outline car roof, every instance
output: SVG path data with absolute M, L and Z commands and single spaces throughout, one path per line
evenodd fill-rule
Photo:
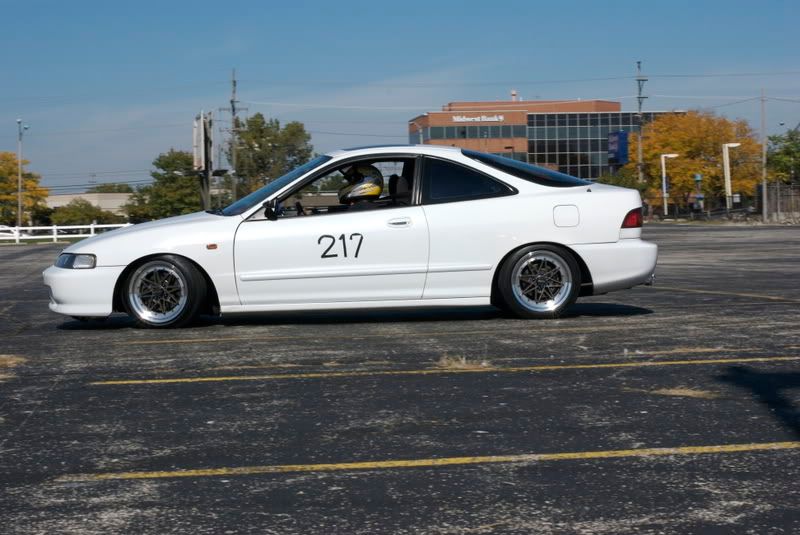
M 461 151 L 461 147 L 430 145 L 389 144 L 391 145 L 379 145 L 356 147 L 337 150 L 329 152 L 325 155 L 335 158 L 346 156 L 353 156 L 377 154 L 393 153 L 427 154 L 436 155 L 451 155 Z

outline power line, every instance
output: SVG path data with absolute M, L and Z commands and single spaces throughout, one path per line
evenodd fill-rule
M 39 171 L 38 174 L 50 176 L 60 176 L 64 177 L 85 175 L 89 176 L 94 175 L 116 175 L 125 174 L 146 173 L 150 173 L 152 169 L 139 169 L 137 170 L 102 171 L 86 171 L 64 172 L 63 173 L 53 172 Z
M 156 128 L 169 128 L 186 127 L 186 123 L 171 123 L 169 124 L 161 124 L 145 125 L 125 127 L 120 127 L 100 129 L 81 129 L 69 130 L 51 131 L 35 132 L 34 137 L 63 135 L 68 134 L 85 134 L 104 133 L 122 131 L 145 130 Z M 2 135 L 1 137 L 12 137 L 9 135 Z
M 77 94 L 43 95 L 39 96 L 15 97 L 14 98 L 4 99 L 4 102 L 44 102 L 50 100 L 71 100 L 77 98 L 97 99 L 97 93 L 79 93 Z M 218 80 L 210 80 L 202 82 L 188 83 L 163 87 L 149 86 L 141 86 L 132 91 L 138 94 L 144 91 L 149 91 L 162 93 L 168 91 L 190 88 L 205 87 L 212 85 L 218 85 L 225 82 Z M 126 95 L 129 94 L 121 91 L 115 93 L 107 90 L 101 94 L 105 97 L 112 95 Z
M 368 137 L 391 138 L 405 138 L 405 135 L 396 135 L 386 134 L 366 133 L 344 132 L 325 131 L 321 131 L 307 130 L 307 132 L 312 134 L 345 136 Z
M 612 75 L 608 76 L 580 78 L 529 80 L 504 80 L 481 82 L 396 82 L 368 82 L 358 85 L 362 87 L 410 88 L 441 87 L 464 87 L 519 86 L 584 83 L 604 81 L 633 80 L 636 76 L 624 75 Z M 649 74 L 648 78 L 698 78 L 774 76 L 788 76 L 800 74 L 796 69 L 787 71 L 767 71 L 712 73 L 673 73 Z M 343 86 L 354 85 L 351 81 L 337 80 L 297 80 L 293 81 L 259 80 L 246 80 L 251 83 L 267 83 L 271 86 L 285 86 L 334 85 Z M 94 99 L 97 95 L 92 93 L 17 97 L 7 98 L 4 102 L 39 102 L 54 100 Z M 138 94 L 143 91 L 160 92 L 189 88 L 205 87 L 225 83 L 219 80 L 209 81 L 163 87 L 149 86 L 138 86 L 135 90 Z M 122 92 L 113 93 L 105 90 L 104 96 L 126 94 Z
M 750 97 L 752 98 L 747 98 L 731 102 L 710 106 L 705 106 L 701 109 L 714 109 L 739 104 L 747 102 L 755 101 L 760 99 L 760 97 Z
M 736 96 L 728 95 L 675 95 L 657 94 L 653 94 L 654 97 L 667 98 L 685 99 L 689 100 L 702 99 L 745 99 L 750 97 L 746 95 L 734 95 Z
M 410 88 L 451 87 L 466 87 L 515 86 L 578 83 L 605 81 L 630 80 L 636 79 L 636 76 L 626 75 L 563 79 L 519 80 L 505 80 L 481 82 L 419 82 L 415 83 L 375 82 L 367 82 L 362 85 L 368 87 Z M 700 73 L 674 73 L 652 74 L 648 75 L 649 78 L 703 78 L 726 77 L 771 76 L 799 75 L 800 71 L 763 71 L 759 72 Z M 251 83 L 268 83 L 272 86 L 334 85 L 341 86 L 353 85 L 352 82 L 331 80 L 311 80 L 281 81 L 247 80 Z
M 158 128 L 183 128 L 188 126 L 184 123 L 169 123 L 167 124 L 158 124 L 98 129 L 82 129 L 35 132 L 28 134 L 34 137 L 74 134 L 89 134 L 122 131 L 147 130 Z M 383 110 L 391 109 L 402 110 L 416 110 L 434 108 L 437 106 L 412 106 L 394 107 L 372 106 L 343 106 L 324 104 L 307 104 L 280 102 L 259 102 L 247 101 L 254 104 L 294 107 L 342 109 Z M 704 108 L 713 108 L 727 106 L 758 99 L 760 97 L 750 97 L 726 95 L 680 95 L 654 94 L 650 97 L 693 100 L 737 98 L 742 100 L 711 106 L 704 106 Z M 308 124 L 408 124 L 404 121 L 354 120 L 343 121 L 306 120 L 301 122 Z M 561 102 L 581 102 L 587 100 L 624 100 L 636 98 L 636 95 L 611 97 L 559 100 Z M 773 100 L 796 103 L 800 103 L 800 100 L 788 98 L 768 97 L 768 100 Z M 335 135 L 371 135 L 345 132 L 318 132 L 321 133 Z M 17 137 L 14 135 L 0 135 L 0 138 Z M 538 105 L 545 106 L 551 105 L 545 102 Z M 220 122 L 230 122 L 220 119 L 216 120 Z M 537 105 L 529 103 L 528 107 Z
M 151 177 L 138 177 L 122 180 L 117 180 L 106 182 L 97 182 L 96 180 L 92 179 L 85 182 L 66 184 L 55 184 L 50 187 L 55 187 L 59 188 L 64 187 L 91 186 L 99 184 L 130 184 L 142 182 L 151 182 L 155 180 Z M 43 177 L 44 180 L 48 177 Z
M 800 103 L 800 100 L 796 99 L 792 99 L 775 97 L 767 97 L 768 100 L 772 100 L 784 102 L 796 103 Z
M 653 74 L 649 76 L 652 78 L 702 78 L 725 77 L 737 77 L 760 76 L 773 76 L 796 75 L 800 74 L 800 71 L 773 71 L 769 72 L 743 72 L 721 73 L 708 73 L 704 74 L 698 73 L 672 74 Z
M 108 184 L 116 185 L 114 184 L 135 185 L 144 185 L 152 183 L 154 179 L 150 178 L 151 179 L 144 179 L 121 181 L 107 182 L 103 183 L 93 182 L 69 184 L 64 185 L 60 184 L 52 185 L 44 185 L 40 184 L 39 187 L 51 190 L 59 190 L 79 188 L 85 188 Z
M 244 101 L 250 104 L 267 106 L 300 108 L 311 109 L 331 109 L 352 110 L 375 111 L 417 111 L 427 109 L 434 109 L 440 107 L 435 105 L 391 106 L 342 105 L 325 103 L 300 103 L 269 101 Z M 569 102 L 575 103 L 584 102 L 588 100 L 622 100 L 635 98 L 635 95 L 623 95 L 625 96 L 583 98 L 569 99 L 557 99 L 556 101 L 560 103 Z M 552 106 L 552 101 L 537 103 L 527 103 L 524 108 L 529 108 L 539 106 L 543 107 Z M 460 108 L 452 111 L 469 111 L 469 108 Z M 514 101 L 497 101 L 510 104 Z M 512 107 L 506 111 L 513 111 Z M 481 110 L 486 109 L 482 107 Z
M 573 79 L 539 80 L 517 81 L 466 82 L 455 83 L 451 82 L 430 82 L 408 83 L 376 82 L 366 82 L 362 87 L 408 88 L 457 87 L 482 87 L 516 85 L 534 85 L 557 84 L 623 80 L 633 78 L 629 76 L 610 76 L 604 77 Z M 310 80 L 284 81 L 247 80 L 252 83 L 268 83 L 272 86 L 304 86 L 308 85 L 347 86 L 354 84 L 350 81 Z
M 308 104 L 268 101 L 244 101 L 250 104 L 266 106 L 303 108 L 310 109 L 331 109 L 354 110 L 366 110 L 373 111 L 377 110 L 388 111 L 418 111 L 422 109 L 428 109 L 432 106 L 369 106 L 347 105 L 321 104 L 307 103 Z

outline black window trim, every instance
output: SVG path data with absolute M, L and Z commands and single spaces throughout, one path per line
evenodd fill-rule
M 290 198 L 304 187 L 340 167 L 353 162 L 363 161 L 414 160 L 414 181 L 412 188 L 411 204 L 404 206 L 398 205 L 393 208 L 401 208 L 420 205 L 417 201 L 419 197 L 421 170 L 421 156 L 417 153 L 390 152 L 378 154 L 354 156 L 326 163 L 316 171 L 309 175 L 304 179 L 291 186 L 282 193 L 272 197 L 274 200 L 283 201 Z M 260 221 L 264 219 L 263 210 L 258 209 L 246 221 Z M 347 214 L 347 211 L 319 214 L 312 217 Z
M 518 194 L 518 190 L 512 186 L 494 176 L 474 167 L 451 159 L 429 155 L 422 155 L 420 164 L 415 171 L 419 173 L 418 178 L 414 180 L 420 205 L 428 205 L 443 204 L 459 202 L 465 202 L 510 196 Z M 468 170 L 472 172 L 483 176 L 497 183 L 503 187 L 505 191 L 498 193 L 438 200 L 430 200 L 425 194 L 426 188 L 424 171 L 428 160 L 439 160 Z

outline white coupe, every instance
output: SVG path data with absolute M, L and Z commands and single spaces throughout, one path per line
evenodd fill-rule
M 382 146 L 335 151 L 314 159 L 221 210 L 195 213 L 127 227 L 71 244 L 43 274 L 50 291 L 50 310 L 78 318 L 105 317 L 115 311 L 128 313 L 146 327 L 173 327 L 187 324 L 199 313 L 225 314 L 242 312 L 442 306 L 496 305 L 524 318 L 556 318 L 580 296 L 604 293 L 651 282 L 656 264 L 657 245 L 641 240 L 642 213 L 640 195 L 634 190 L 594 183 L 499 156 L 449 147 L 425 146 Z

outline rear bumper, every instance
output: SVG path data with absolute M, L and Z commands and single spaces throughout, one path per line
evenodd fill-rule
M 582 257 L 592 275 L 593 289 L 593 294 L 600 294 L 612 291 L 630 288 L 637 285 L 652 283 L 657 260 L 658 249 L 656 244 L 638 239 L 622 239 L 617 242 L 611 243 L 576 245 L 571 247 Z
M 62 314 L 73 316 L 98 316 L 102 317 L 110 315 L 113 309 L 113 294 L 116 283 L 125 266 L 107 267 L 99 267 L 92 269 L 64 269 L 51 266 L 43 272 L 44 284 L 50 289 L 50 310 Z

